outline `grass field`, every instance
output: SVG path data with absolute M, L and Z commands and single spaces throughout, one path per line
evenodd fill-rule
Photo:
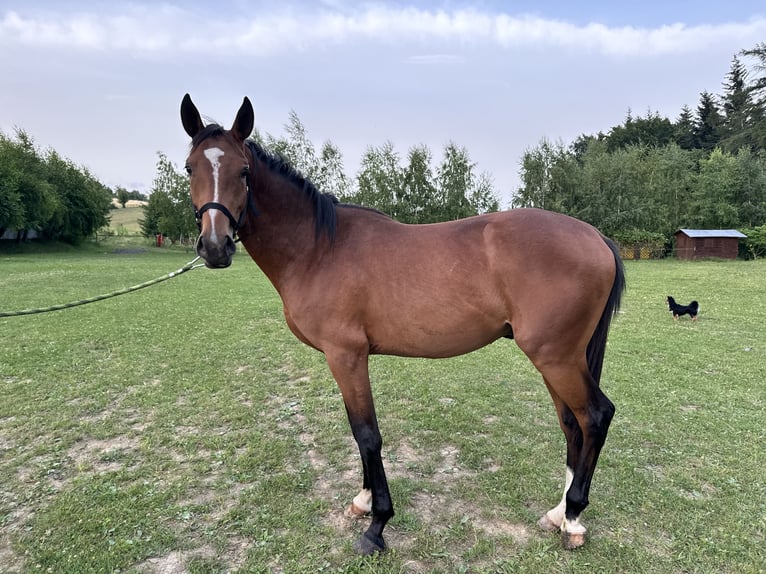
M 618 408 L 595 478 L 584 520 L 591 536 L 584 548 L 574 552 L 562 551 L 558 537 L 536 530 L 536 519 L 561 498 L 564 442 L 542 380 L 511 341 L 501 340 L 471 355 L 439 361 L 375 357 L 370 365 L 384 440 L 384 455 L 397 514 L 385 532 L 390 550 L 377 558 L 357 558 L 350 547 L 365 525 L 345 518 L 342 511 L 361 486 L 359 465 L 338 392 L 321 355 L 300 344 L 285 327 L 278 296 L 249 258 L 238 254 L 232 267 L 222 271 L 196 270 L 146 290 L 65 311 L 0 320 L 0 572 L 58 572 L 207 573 L 238 572 L 493 573 L 540 572 L 757 573 L 766 565 L 766 348 L 765 262 L 627 262 L 628 289 L 622 311 L 612 327 L 602 386 Z M 78 249 L 0 251 L 0 311 L 62 303 L 139 283 L 181 267 L 192 255 L 180 250 L 147 248 L 143 253 L 115 253 L 114 242 Z M 663 301 L 669 293 L 684 302 L 697 297 L 702 309 L 698 323 L 672 320 Z
M 113 209 L 109 211 L 110 223 L 109 227 L 115 234 L 140 234 L 141 232 L 139 221 L 145 217 L 145 213 L 142 207 L 138 206 L 136 207 L 130 207 Z

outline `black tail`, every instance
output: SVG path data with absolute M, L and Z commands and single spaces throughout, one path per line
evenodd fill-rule
M 615 278 L 605 307 L 596 329 L 589 342 L 586 353 L 588 368 L 596 384 L 600 383 L 601 374 L 609 326 L 613 316 L 617 313 L 621 303 L 622 296 L 626 286 L 625 280 L 624 267 L 616 246 L 609 238 L 604 237 L 605 242 L 612 252 L 615 260 Z

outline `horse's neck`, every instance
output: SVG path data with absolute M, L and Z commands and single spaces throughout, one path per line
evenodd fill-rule
M 253 190 L 257 214 L 250 212 L 241 234 L 242 243 L 251 257 L 269 278 L 279 291 L 287 271 L 301 265 L 308 265 L 316 257 L 315 250 L 319 248 L 315 239 L 314 208 L 303 190 L 280 175 L 269 171 L 265 166 L 259 165 L 255 173 L 256 182 Z

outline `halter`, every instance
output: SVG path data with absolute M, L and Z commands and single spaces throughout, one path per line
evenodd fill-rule
M 248 208 L 243 209 L 238 220 L 233 216 L 226 206 L 217 202 L 209 202 L 204 204 L 201 208 L 193 210 L 197 226 L 201 233 L 201 219 L 203 214 L 210 209 L 216 209 L 222 212 L 229 220 L 235 233 L 237 233 L 238 229 L 242 224 Z M 248 185 L 248 204 L 249 202 L 250 195 Z
M 198 209 L 194 208 L 194 215 L 196 224 L 200 233 L 202 226 L 202 216 L 207 210 L 214 209 L 221 211 L 228 219 L 233 229 L 235 241 L 239 241 L 238 230 L 244 222 L 247 212 L 250 211 L 257 217 L 259 213 L 255 205 L 250 181 L 251 175 L 248 174 L 246 181 L 246 186 L 247 204 L 240 214 L 238 220 L 226 206 L 218 202 L 208 202 L 204 204 Z

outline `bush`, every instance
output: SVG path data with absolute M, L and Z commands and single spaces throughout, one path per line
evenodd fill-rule
M 618 245 L 620 249 L 620 254 L 623 259 L 654 259 L 663 257 L 665 253 L 665 247 L 667 240 L 663 234 L 641 230 L 634 229 L 616 233 L 611 237 Z
M 748 236 L 740 242 L 740 255 L 749 259 L 755 259 L 766 256 L 766 224 L 759 227 L 742 229 L 742 233 Z

